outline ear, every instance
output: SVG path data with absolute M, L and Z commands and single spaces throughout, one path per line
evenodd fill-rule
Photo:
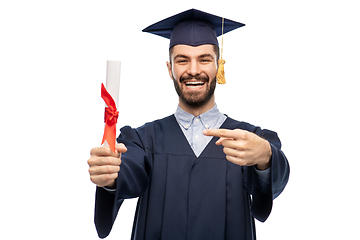
M 172 72 L 172 68 L 171 63 L 167 61 L 166 63 L 167 65 L 169 75 L 172 80 L 173 80 L 172 76 L 173 76 Z

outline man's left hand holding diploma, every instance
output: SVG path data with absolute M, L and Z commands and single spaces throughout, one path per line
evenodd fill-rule
M 124 144 L 116 144 L 115 147 L 116 149 L 114 154 L 109 147 L 105 146 L 93 148 L 90 152 L 91 156 L 88 161 L 90 177 L 91 181 L 95 184 L 100 187 L 115 188 L 115 181 L 118 176 L 118 172 L 120 171 L 121 159 L 121 153 L 128 151 Z

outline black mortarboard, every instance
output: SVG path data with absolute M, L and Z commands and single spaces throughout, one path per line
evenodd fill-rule
M 143 30 L 143 32 L 147 32 L 170 39 L 170 48 L 178 44 L 183 44 L 193 46 L 197 46 L 205 44 L 212 44 L 219 46 L 217 39 L 218 36 L 243 26 L 246 24 L 233 21 L 194 9 L 188 10 L 170 17 L 151 25 Z

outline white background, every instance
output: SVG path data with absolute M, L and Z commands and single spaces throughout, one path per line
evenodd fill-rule
M 224 48 L 225 70 L 228 84 L 216 87 L 216 101 L 221 111 L 238 120 L 242 120 L 278 132 L 291 166 L 290 180 L 284 192 L 275 200 L 272 214 L 265 223 L 257 223 L 258 239 L 358 239 L 359 193 L 359 107 L 360 61 L 359 12 L 356 0 L 248 1 L 92 1 L 38 1 L 12 1 L 0 2 L 0 93 L 1 115 L 0 134 L 1 138 L 0 173 L 1 192 L 0 203 L 1 239 L 98 239 L 93 220 L 95 186 L 89 180 L 87 161 L 90 149 L 100 144 L 102 138 L 104 103 L 100 96 L 100 84 L 106 80 L 106 60 L 122 60 L 118 129 L 126 124 L 137 127 L 145 123 L 171 114 L 175 111 L 178 100 L 166 68 L 168 56 L 168 40 L 140 31 L 149 25 L 179 12 L 195 8 L 244 23 L 247 26 L 225 35 Z M 136 201 L 130 200 L 125 202 L 108 239 L 129 239 Z

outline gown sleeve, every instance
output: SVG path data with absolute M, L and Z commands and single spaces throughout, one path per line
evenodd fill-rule
M 122 154 L 121 158 L 122 162 L 120 166 L 120 171 L 116 180 L 116 191 L 110 192 L 98 186 L 96 190 L 95 211 L 95 224 L 98 235 L 101 239 L 107 237 L 111 230 L 119 209 L 124 200 L 125 199 L 138 197 L 142 195 L 146 189 L 148 185 L 150 168 L 149 165 L 148 155 L 137 132 L 133 129 L 129 127 L 125 127 L 121 129 L 121 133 L 117 140 L 120 143 L 124 143 L 127 148 L 127 152 Z
M 255 134 L 269 141 L 272 151 L 270 175 L 270 183 L 268 189 L 264 191 L 260 183 L 254 166 L 248 167 L 244 167 L 243 178 L 243 182 L 248 192 L 252 195 L 252 199 L 251 210 L 253 216 L 260 221 L 263 222 L 267 219 L 271 212 L 273 201 L 284 189 L 288 181 L 290 169 L 289 164 L 285 156 L 281 150 L 281 143 L 276 133 L 272 131 L 258 128 L 255 130 Z

